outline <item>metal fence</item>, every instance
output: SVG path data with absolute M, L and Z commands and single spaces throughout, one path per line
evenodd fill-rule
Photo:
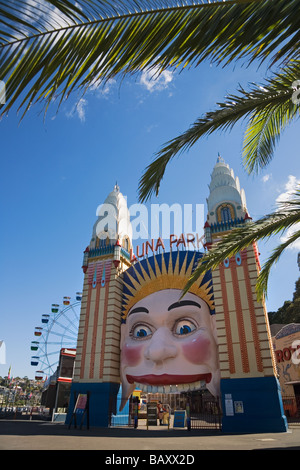
M 51 420 L 50 412 L 49 408 L 40 407 L 24 406 L 18 407 L 20 406 L 0 406 L 0 419 L 20 419 L 29 420 L 33 419 L 36 420 Z
M 222 413 L 220 405 L 218 399 L 211 397 L 200 396 L 199 395 L 199 399 L 196 403 L 192 401 L 189 404 L 189 409 L 188 413 L 189 417 L 189 425 L 190 429 L 210 429 L 221 430 L 222 417 Z
M 111 403 L 109 414 L 110 414 L 109 419 L 109 423 L 110 427 L 137 427 L 138 423 L 138 403 L 135 398 L 136 397 L 131 397 L 123 409 L 120 412 L 121 396 L 118 395 L 116 403 L 116 406 L 113 406 L 113 403 Z

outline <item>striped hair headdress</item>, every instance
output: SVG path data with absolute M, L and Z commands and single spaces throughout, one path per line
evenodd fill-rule
M 204 254 L 192 251 L 175 251 L 168 253 L 164 253 L 145 258 L 132 266 L 128 270 L 124 272 L 123 287 L 122 322 L 126 322 L 127 315 L 132 306 L 147 296 L 155 292 L 166 289 L 177 289 L 182 290 L 197 265 L 199 260 Z M 208 304 L 211 314 L 215 314 L 211 272 L 209 271 L 195 282 L 189 290 L 189 292 L 194 294 L 201 298 Z

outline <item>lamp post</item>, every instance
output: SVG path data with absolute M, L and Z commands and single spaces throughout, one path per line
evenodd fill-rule
M 120 263 L 121 247 L 120 241 L 118 238 L 117 240 L 114 247 L 114 258 L 113 262 L 116 269 L 118 268 Z

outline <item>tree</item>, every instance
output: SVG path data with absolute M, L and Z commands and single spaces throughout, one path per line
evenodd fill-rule
M 281 324 L 300 323 L 300 278 L 295 282 L 296 286 L 292 301 L 285 301 L 283 305 L 275 312 L 268 312 L 269 319 L 271 324 L 277 323 Z
M 299 116 L 298 93 L 300 70 L 299 0 L 227 0 L 223 1 L 195 0 L 120 0 L 116 2 L 108 0 L 16 0 L 8 2 L 0 0 L 0 76 L 6 86 L 6 101 L 1 112 L 7 113 L 16 102 L 25 115 L 33 103 L 44 103 L 45 111 L 55 99 L 59 105 L 72 92 L 79 89 L 83 94 L 89 86 L 103 84 L 109 79 L 118 75 L 122 77 L 151 68 L 159 73 L 167 68 L 177 68 L 196 67 L 206 59 L 225 66 L 235 61 L 268 63 L 269 76 L 262 85 L 252 84 L 248 91 L 241 87 L 214 111 L 207 113 L 196 121 L 189 129 L 163 146 L 153 162 L 147 168 L 139 183 L 140 200 L 145 201 L 154 193 L 158 193 L 167 165 L 174 156 L 188 149 L 204 135 L 209 135 L 217 130 L 228 130 L 242 119 L 248 119 L 243 148 L 243 162 L 250 173 L 266 166 L 273 156 L 276 144 L 283 129 Z M 270 214 L 269 219 L 264 218 L 264 231 L 260 221 L 247 226 L 251 235 L 247 240 L 267 237 L 286 229 L 286 225 L 274 222 L 275 214 Z M 241 232 L 234 231 L 224 240 L 223 253 L 221 244 L 210 252 L 210 260 L 221 259 L 227 253 L 230 242 L 233 248 L 240 244 Z M 265 292 L 269 268 L 278 258 L 288 244 L 278 246 L 268 262 L 259 280 L 260 292 Z M 300 221 L 299 210 L 295 208 L 293 225 Z M 201 264 L 193 278 L 207 268 L 208 264 Z M 288 214 L 284 211 L 283 216 L 289 220 L 291 214 L 288 208 Z M 299 194 L 295 194 L 295 201 L 299 199 Z
M 151 68 L 157 69 L 158 73 L 167 68 L 184 68 L 188 66 L 197 66 L 206 59 L 219 64 L 227 65 L 233 61 L 242 59 L 251 62 L 256 59 L 262 62 L 271 58 L 271 64 L 283 64 L 288 57 L 289 74 L 285 69 L 279 88 L 274 87 L 277 76 L 270 80 L 270 88 L 266 93 L 261 89 L 260 101 L 267 103 L 271 93 L 286 99 L 292 95 L 291 82 L 299 77 L 298 49 L 299 45 L 299 21 L 298 16 L 299 0 L 228 0 L 222 1 L 195 0 L 117 0 L 13 0 L 9 2 L 0 0 L 1 29 L 0 34 L 0 76 L 6 85 L 6 102 L 2 112 L 6 112 L 21 98 L 20 106 L 25 113 L 34 102 L 44 102 L 46 107 L 56 98 L 60 102 L 74 90 L 86 90 L 89 86 L 102 83 L 119 74 L 123 76 Z M 192 144 L 201 136 L 194 125 L 194 131 L 174 140 L 173 154 Z M 253 109 L 253 103 L 247 109 L 248 115 Z M 226 104 L 221 115 L 225 116 Z M 226 126 L 224 118 L 221 125 Z

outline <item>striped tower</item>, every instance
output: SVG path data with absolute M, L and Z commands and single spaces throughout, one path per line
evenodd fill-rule
M 256 296 L 255 285 L 260 270 L 259 255 L 255 243 L 233 257 L 226 260 L 212 273 L 218 338 L 223 416 L 222 431 L 252 432 L 286 431 L 286 421 L 283 411 L 265 303 L 259 303 Z M 251 219 L 248 214 L 244 191 L 240 188 L 238 178 L 219 155 L 211 176 L 210 191 L 207 201 L 208 213 L 205 228 L 205 236 L 208 249 L 233 228 L 248 223 Z
M 120 386 L 120 325 L 123 287 L 122 274 L 130 265 L 131 231 L 130 218 L 126 200 L 116 185 L 103 204 L 99 207 L 97 212 L 98 218 L 94 226 L 90 245 L 85 249 L 83 262 L 84 280 L 74 373 L 71 392 L 71 401 L 74 394 L 90 392 L 90 425 L 95 426 L 108 426 L 110 413 L 114 411 L 115 401 Z M 66 422 L 70 420 L 75 402 L 70 401 L 69 414 Z

